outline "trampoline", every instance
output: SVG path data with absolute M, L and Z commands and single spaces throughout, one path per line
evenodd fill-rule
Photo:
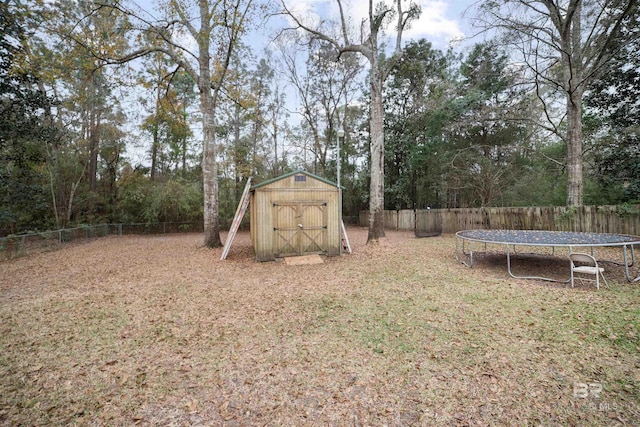
M 456 259 L 469 267 L 473 267 L 473 243 L 483 243 L 486 251 L 486 244 L 504 245 L 506 247 L 507 267 L 510 276 L 521 279 L 534 279 L 557 282 L 561 280 L 535 276 L 518 276 L 513 274 L 511 267 L 511 253 L 518 246 L 551 247 L 554 253 L 556 247 L 568 248 L 569 253 L 574 252 L 574 248 L 589 248 L 593 254 L 594 247 L 621 247 L 623 251 L 623 263 L 627 280 L 633 282 L 640 280 L 640 276 L 632 279 L 629 272 L 629 267 L 633 266 L 635 261 L 635 245 L 640 245 L 640 236 L 618 234 L 557 231 L 525 230 L 465 230 L 456 232 Z M 461 258 L 459 249 L 461 245 L 462 255 L 467 256 L 468 262 Z M 468 252 L 465 251 L 468 244 Z M 629 259 L 628 250 L 631 255 Z

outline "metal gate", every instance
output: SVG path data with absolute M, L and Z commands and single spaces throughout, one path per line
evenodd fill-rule
M 327 231 L 327 202 L 321 201 L 299 201 L 295 202 L 285 202 L 273 203 L 274 233 L 274 250 L 276 257 L 321 253 L 326 251 Z

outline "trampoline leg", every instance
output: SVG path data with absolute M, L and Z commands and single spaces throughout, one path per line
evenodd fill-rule
M 467 254 L 465 250 L 465 239 L 461 239 L 462 241 L 462 254 L 465 255 Z M 456 236 L 456 246 L 457 244 L 459 238 L 460 237 Z
M 469 246 L 470 250 L 469 255 L 469 264 L 466 263 L 459 254 L 458 247 L 459 249 L 458 236 L 456 236 L 456 249 L 455 254 L 457 262 L 458 261 L 464 265 L 466 265 L 472 268 L 473 266 L 473 256 L 471 242 L 469 242 Z M 462 239 L 462 256 L 466 255 L 465 248 L 465 239 Z
M 631 281 L 629 274 L 629 267 L 627 253 L 627 245 L 623 245 L 623 258 L 625 269 L 625 273 L 627 281 Z
M 632 260 L 631 265 L 632 267 L 635 263 L 635 254 L 634 249 L 635 245 L 632 244 L 631 247 Z M 633 280 L 633 282 L 635 282 L 640 281 L 640 275 Z
M 514 275 L 511 268 L 510 246 L 508 243 L 506 246 L 507 264 L 508 272 L 511 277 L 518 279 L 531 279 L 547 281 L 551 282 L 566 283 L 570 283 L 571 277 L 563 281 L 561 280 L 550 278 L 538 276 L 518 276 Z M 514 252 L 515 254 L 515 249 Z
M 623 245 L 623 255 L 624 259 L 625 271 L 626 278 L 628 282 L 633 282 L 640 281 L 640 276 L 639 276 L 634 279 L 630 278 L 629 267 L 630 267 L 634 265 L 635 259 L 634 246 L 632 243 L 631 248 L 631 264 L 628 263 L 627 249 L 627 245 Z

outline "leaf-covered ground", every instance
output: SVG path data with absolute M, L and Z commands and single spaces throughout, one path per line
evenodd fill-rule
M 386 240 L 375 246 L 365 246 L 366 229 L 349 229 L 354 254 L 326 259 L 323 265 L 291 266 L 281 262 L 255 263 L 246 233 L 238 236 L 227 261 L 219 261 L 221 251 L 201 248 L 202 235 L 110 237 L 0 264 L 0 424 L 5 425 L 223 425 L 227 426 L 374 425 L 476 426 L 497 425 L 640 425 L 640 285 L 626 283 L 621 267 L 606 265 L 610 287 L 596 291 L 592 285 L 570 287 L 508 277 L 503 254 L 479 257 L 473 270 L 455 261 L 455 238 L 448 236 L 419 239 L 408 233 L 389 232 Z M 564 276 L 569 270 L 565 259 L 520 257 L 514 268 Z

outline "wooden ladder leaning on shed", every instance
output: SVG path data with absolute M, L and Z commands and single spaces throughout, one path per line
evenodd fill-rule
M 344 223 L 344 222 L 341 218 L 340 223 L 341 221 L 340 227 L 341 225 L 341 240 L 342 250 L 348 251 L 346 252 L 350 254 L 352 253 L 352 251 L 351 246 L 347 235 L 346 230 Z
M 239 204 L 226 240 L 224 246 L 220 260 L 225 260 L 229 252 L 233 239 L 234 239 L 240 224 L 243 218 L 249 204 L 250 199 L 250 195 L 249 191 L 251 186 L 252 177 L 249 177 L 246 184 Z

